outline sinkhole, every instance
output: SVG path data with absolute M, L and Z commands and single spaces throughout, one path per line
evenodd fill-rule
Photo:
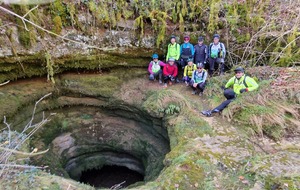
M 122 166 L 110 166 L 106 165 L 99 169 L 92 169 L 82 172 L 82 174 L 79 181 L 83 183 L 85 183 L 95 187 L 99 187 L 110 188 L 121 186 L 126 187 L 137 182 L 143 181 L 145 176 L 135 171 L 131 170 L 126 167 Z
M 49 152 L 43 156 L 38 158 L 34 158 L 35 164 L 45 165 L 49 166 L 50 172 L 54 174 L 96 187 L 106 188 L 119 187 L 117 188 L 133 187 L 156 179 L 160 172 L 164 167 L 163 161 L 166 155 L 170 150 L 169 139 L 167 130 L 163 122 L 162 118 L 156 118 L 143 111 L 128 105 L 115 106 L 103 108 L 88 106 L 82 106 L 64 107 L 63 109 L 51 110 L 51 112 L 56 112 L 55 118 L 50 122 L 36 135 L 35 140 L 44 142 L 44 146 L 50 147 Z

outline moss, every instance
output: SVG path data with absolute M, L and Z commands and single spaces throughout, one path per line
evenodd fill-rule
M 67 9 L 70 15 L 70 21 L 72 26 L 74 27 L 77 23 L 76 19 L 77 21 L 76 9 L 75 4 L 67 4 Z
M 16 17 L 16 21 L 18 25 L 18 30 L 19 34 L 18 39 L 19 37 L 19 41 L 25 48 L 29 48 L 33 46 L 31 45 L 34 45 L 36 41 L 36 33 L 35 28 L 31 25 L 24 23 L 26 24 L 25 26 L 23 22 L 21 19 L 17 18 Z M 23 15 L 29 12 L 29 7 L 27 6 L 21 5 L 23 6 L 14 5 L 12 7 L 15 12 L 20 15 Z M 29 15 L 29 20 L 34 22 L 34 16 L 32 12 L 30 12 Z
M 216 31 L 219 28 L 217 28 L 219 20 L 218 13 L 219 15 L 220 7 L 221 5 L 220 0 L 212 0 L 210 6 L 210 10 L 209 23 L 207 28 L 208 32 L 212 33 Z
M 50 8 L 50 12 L 53 16 L 53 20 L 55 27 L 55 31 L 59 31 L 57 29 L 62 25 L 67 26 L 71 25 L 71 22 L 69 13 L 67 8 L 67 4 L 62 2 L 58 0 L 57 0 L 52 3 L 51 4 Z M 61 32 L 57 33 L 59 34 Z M 57 26 L 58 28 L 56 28 Z
M 53 19 L 54 27 L 53 31 L 57 34 L 60 34 L 62 30 L 62 21 L 60 16 L 55 16 Z
M 51 56 L 47 51 L 45 55 L 46 61 L 47 74 L 47 78 L 48 82 L 50 79 L 52 83 L 55 83 L 54 76 L 54 67 L 53 69 L 54 64 L 51 58 Z
M 98 96 L 110 97 L 122 82 L 122 80 L 116 76 L 112 76 L 108 75 L 106 76 L 95 76 L 90 78 L 88 77 L 76 77 L 64 80 L 63 79 L 63 84 L 62 84 L 65 89 L 67 89 L 71 86 L 70 90 L 71 90 L 78 93 L 83 92 L 84 94 Z M 98 86 L 102 86 L 99 89 Z

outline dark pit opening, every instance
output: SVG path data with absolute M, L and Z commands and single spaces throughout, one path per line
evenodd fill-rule
M 79 181 L 83 183 L 85 183 L 95 187 L 110 188 L 118 186 L 120 188 L 124 188 L 128 186 L 137 182 L 142 181 L 144 180 L 144 176 L 141 174 L 135 171 L 128 169 L 127 167 L 121 166 L 111 165 L 113 166 L 106 165 L 99 169 L 92 169 L 84 171 L 82 173 Z

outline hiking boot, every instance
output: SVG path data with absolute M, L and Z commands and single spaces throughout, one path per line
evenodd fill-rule
M 162 80 L 159 80 L 159 84 L 162 84 Z
M 193 95 L 197 94 L 197 91 L 195 90 L 194 89 L 192 93 Z
M 180 83 L 180 81 L 177 77 L 176 82 L 176 83 Z
M 164 83 L 163 88 L 167 88 L 167 83 Z
M 188 86 L 189 86 L 189 84 L 186 80 L 185 82 L 185 85 Z
M 212 112 L 209 110 L 205 110 L 200 112 L 207 117 L 211 117 L 212 116 Z

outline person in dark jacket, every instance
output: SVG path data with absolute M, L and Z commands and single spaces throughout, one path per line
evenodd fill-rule
M 227 100 L 223 101 L 220 105 L 215 108 L 211 110 L 203 111 L 201 113 L 206 116 L 208 117 L 212 116 L 213 113 L 218 113 L 220 112 L 230 104 L 236 97 L 236 96 L 245 92 L 253 91 L 257 89 L 259 85 L 258 85 L 254 79 L 244 74 L 244 70 L 242 67 L 238 67 L 233 71 L 235 72 L 235 76 L 233 77 L 226 83 L 224 92 L 224 96 L 225 96 Z M 227 89 L 232 86 L 234 88 L 232 89 Z
M 169 85 L 172 85 L 173 81 L 174 83 L 176 78 L 177 78 L 178 70 L 177 66 L 174 64 L 175 60 L 174 58 L 169 58 L 168 62 L 169 63 L 165 65 L 163 69 L 163 73 L 164 85 L 163 87 L 167 87 L 167 83 L 169 82 Z
M 202 63 L 206 69 L 207 68 L 209 67 L 206 65 L 206 61 L 208 57 L 206 56 L 208 55 L 207 52 L 207 46 L 203 43 L 204 41 L 203 37 L 201 35 L 198 39 L 198 44 L 194 46 L 195 51 L 194 56 L 194 62 L 195 64 Z
M 212 77 L 213 74 L 216 66 L 217 69 L 219 66 L 219 73 L 220 75 L 224 73 L 224 62 L 226 54 L 226 50 L 224 44 L 219 41 L 220 37 L 218 34 L 214 34 L 213 39 L 213 43 L 210 44 L 208 48 L 208 52 L 209 70 L 209 75 Z
M 152 55 L 153 61 L 150 62 L 148 68 L 148 72 L 150 73 L 149 80 L 154 81 L 158 75 L 159 78 L 159 84 L 162 84 L 162 71 L 161 67 L 165 66 L 165 63 L 157 59 L 159 58 L 158 53 L 157 55 L 156 53 Z

